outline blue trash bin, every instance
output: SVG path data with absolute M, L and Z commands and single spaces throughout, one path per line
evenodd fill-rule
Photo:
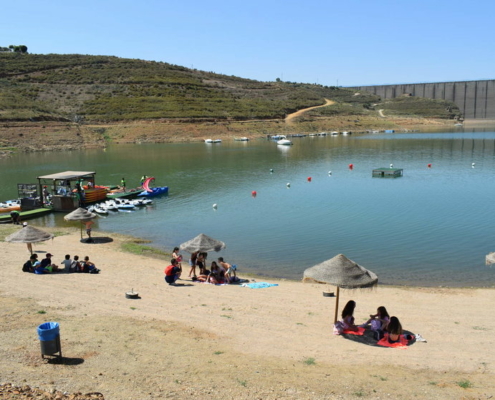
M 62 357 L 59 329 L 59 323 L 55 322 L 46 322 L 38 326 L 37 330 L 41 348 L 41 354 L 43 359 L 45 355 L 54 355 L 57 353 L 59 353 L 58 357 Z

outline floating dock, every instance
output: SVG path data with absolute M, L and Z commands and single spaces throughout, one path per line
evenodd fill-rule
M 402 177 L 403 175 L 403 169 L 395 168 L 377 168 L 372 171 L 372 177 L 384 177 L 393 178 Z
M 51 208 L 37 208 L 39 209 L 35 209 L 26 211 L 21 211 L 20 214 L 20 219 L 21 223 L 28 219 L 31 219 L 36 218 L 50 213 L 54 210 Z M 0 214 L 0 223 L 9 223 L 11 222 L 11 218 L 10 213 L 2 213 L 4 214 Z

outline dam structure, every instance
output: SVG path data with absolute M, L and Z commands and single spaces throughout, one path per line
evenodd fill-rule
M 379 96 L 383 99 L 389 99 L 409 95 L 418 97 L 445 100 L 454 102 L 459 108 L 464 119 L 495 119 L 495 80 L 480 80 L 476 81 L 469 81 L 430 83 L 400 84 L 368 86 L 359 86 L 347 87 L 350 89 L 369 92 Z

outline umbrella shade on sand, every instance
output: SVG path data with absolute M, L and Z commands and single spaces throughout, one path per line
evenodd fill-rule
M 34 243 L 43 242 L 53 238 L 55 236 L 38 228 L 36 228 L 30 225 L 27 225 L 21 229 L 5 238 L 5 242 L 22 243 Z
M 375 287 L 378 282 L 378 278 L 376 274 L 364 268 L 348 258 L 344 254 L 340 254 L 330 259 L 305 270 L 304 275 L 303 282 L 311 282 L 331 284 L 337 287 L 334 323 L 337 321 L 339 300 L 339 288 L 347 289 L 368 288 Z
M 79 221 L 83 222 L 88 221 L 96 217 L 97 215 L 88 211 L 88 210 L 85 209 L 80 207 L 65 216 L 64 215 L 64 219 L 68 221 Z M 81 226 L 81 240 L 83 236 L 82 233 L 82 224 Z
M 181 244 L 179 249 L 192 253 L 198 251 L 202 252 L 217 251 L 217 252 L 225 248 L 226 246 L 224 242 L 214 239 L 204 234 L 201 234 L 188 241 Z

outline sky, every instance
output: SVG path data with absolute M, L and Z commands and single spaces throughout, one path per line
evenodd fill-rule
M 329 86 L 349 86 L 495 79 L 495 62 L 493 18 L 495 14 L 495 0 L 407 0 L 381 1 L 359 0 L 312 0 L 296 1 L 252 0 L 248 2 L 233 0 L 78 0 L 1 0 L 0 46 L 25 45 L 32 54 L 75 54 L 104 55 L 165 62 L 190 68 L 263 81 L 273 81 L 279 78 L 284 81 L 322 84 Z

